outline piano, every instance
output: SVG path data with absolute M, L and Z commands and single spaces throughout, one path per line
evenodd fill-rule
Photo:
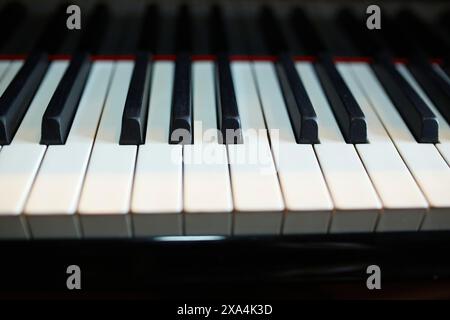
M 404 283 L 422 284 L 422 291 L 449 298 L 449 290 L 427 290 L 432 286 L 445 286 L 450 275 L 450 42 L 450 6 L 444 2 L 381 2 L 381 29 L 369 30 L 365 2 L 241 1 L 192 2 L 162 1 L 79 1 L 81 29 L 69 28 L 68 2 L 54 1 L 35 2 L 10 0 L 0 5 L 0 222 L 0 294 L 32 292 L 66 293 L 66 267 L 73 264 L 81 266 L 84 290 L 91 292 L 117 291 L 148 292 L 169 296 L 174 288 L 189 287 L 198 292 L 214 286 L 232 291 L 239 286 L 279 295 L 326 294 L 333 297 L 353 296 L 335 288 L 348 285 L 367 298 L 376 295 L 365 288 L 368 265 L 380 266 L 383 284 L 392 290 Z

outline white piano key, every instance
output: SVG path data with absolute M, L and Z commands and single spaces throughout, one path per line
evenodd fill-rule
M 297 144 L 295 138 L 284 101 L 272 63 L 258 62 L 254 64 L 256 77 L 262 105 L 271 141 L 272 150 L 287 210 L 282 233 L 288 234 L 299 233 L 327 233 L 330 216 L 333 209 L 333 205 L 312 145 L 306 144 Z
M 337 67 L 364 113 L 367 121 L 367 132 L 369 143 L 365 144 L 357 144 L 356 148 L 376 190 L 383 204 L 383 211 L 379 219 L 377 227 L 377 231 L 415 231 L 419 228 L 428 205 L 420 190 L 397 151 L 395 147 L 364 94 L 352 72 L 352 65 L 345 63 L 339 63 Z
M 450 166 L 450 125 L 444 118 L 436 107 L 423 90 L 406 67 L 402 64 L 396 64 L 399 71 L 421 97 L 429 107 L 436 116 L 439 124 L 439 143 L 435 144 L 437 148 L 444 158 Z
M 23 65 L 23 61 L 19 60 L 20 61 L 14 61 L 10 63 L 8 63 L 7 67 L 3 67 L 4 69 L 1 76 L 0 85 L 0 96 L 4 92 L 9 84 L 13 79 L 22 66 Z
M 0 82 L 3 78 L 3 77 L 7 70 L 11 65 L 11 61 L 0 61 Z M 0 96 L 2 93 L 4 92 L 0 92 Z
M 80 215 L 82 231 L 85 237 L 127 237 L 131 235 L 131 227 L 129 221 L 130 198 L 134 171 L 137 146 L 131 145 L 119 145 L 122 115 L 133 69 L 133 62 L 117 62 L 117 63 L 103 111 L 85 179 L 78 208 Z
M 330 232 L 368 232 L 374 230 L 378 214 L 381 208 L 381 204 L 364 167 L 353 145 L 346 144 L 333 115 L 330 107 L 311 64 L 307 62 L 297 63 L 297 69 L 317 114 L 319 126 L 319 139 L 321 144 L 313 145 L 328 187 L 335 206 L 335 211 L 332 217 Z
M 386 129 L 405 163 L 421 189 L 429 204 L 430 208 L 425 217 L 421 227 L 422 230 L 446 229 L 450 229 L 450 187 L 450 168 L 441 156 L 435 146 L 431 144 L 417 143 L 379 83 L 369 66 L 364 64 L 353 65 L 353 70 L 371 103 L 373 109 L 376 113 Z
M 246 62 L 233 62 L 231 66 L 233 80 L 236 92 L 236 96 L 243 134 L 243 144 L 227 145 L 230 167 L 232 191 L 236 213 L 234 219 L 234 234 L 280 234 L 284 207 L 284 203 L 271 152 L 262 112 L 251 64 Z
M 213 62 L 194 62 L 193 67 L 193 104 L 194 126 L 194 145 L 183 145 L 183 162 L 184 182 L 183 186 L 185 218 L 185 233 L 189 235 L 214 234 L 225 235 L 231 233 L 232 213 L 233 208 L 226 146 L 218 143 L 214 67 Z
M 113 69 L 113 62 L 95 62 L 93 66 L 69 134 L 65 145 L 53 145 L 48 147 L 29 197 L 25 210 L 33 238 L 66 237 L 80 237 L 78 216 L 75 215 L 82 186 L 97 127 L 103 107 Z
M 49 102 L 53 93 L 67 66 L 67 62 L 55 62 L 52 63 L 26 113 L 15 135 L 11 144 L 3 147 L 0 153 L 0 237 L 28 237 L 28 232 L 24 217 L 22 214 L 26 201 L 47 146 L 39 144 L 40 137 L 41 121 L 45 109 Z
M 215 88 L 215 83 L 216 83 L 214 62 L 194 62 L 192 65 L 193 89 L 193 105 L 194 127 L 194 144 L 211 143 L 218 143 L 217 112 Z
M 144 145 L 139 146 L 131 205 L 134 235 L 139 236 L 181 235 L 183 231 L 181 213 L 183 208 L 182 199 L 182 145 L 168 145 L 169 135 L 170 113 L 174 72 L 174 62 L 155 62 L 153 66 L 146 137 L 146 141 Z

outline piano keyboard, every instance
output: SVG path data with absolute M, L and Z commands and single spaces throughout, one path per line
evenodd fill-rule
M 143 17 L 142 32 L 137 49 L 120 57 L 114 49 L 108 57 L 99 48 L 111 16 L 106 7 L 101 5 L 92 9 L 92 17 L 70 55 L 61 59 L 57 46 L 66 32 L 58 26 L 66 21 L 55 14 L 24 60 L 5 55 L 0 63 L 0 238 L 110 238 L 187 235 L 261 235 L 450 230 L 450 80 L 447 66 L 418 53 L 401 62 L 393 59 L 392 46 L 378 47 L 367 53 L 360 42 L 360 53 L 370 58 L 338 59 L 326 45 L 305 12 L 300 9 L 292 10 L 296 23 L 287 31 L 295 37 L 285 36 L 286 22 L 266 6 L 258 11 L 250 29 L 255 29 L 261 42 L 255 44 L 256 34 L 249 33 L 246 43 L 254 47 L 238 52 L 231 48 L 237 33 L 229 35 L 229 22 L 219 6 L 210 10 L 210 35 L 195 35 L 194 20 L 186 5 L 178 9 L 174 25 L 174 50 L 169 56 L 158 49 L 161 14 L 155 5 L 150 6 Z M 198 55 L 193 37 L 211 37 L 209 55 Z M 13 14 L 20 17 L 26 8 L 13 4 L 0 8 L 0 18 Z M 345 12 L 334 20 L 344 30 L 352 20 L 351 13 Z M 25 19 L 10 19 L 1 28 L 14 28 Z M 254 54 L 263 42 L 271 56 Z M 347 35 L 358 48 L 361 37 L 356 33 Z M 302 47 L 300 55 L 292 47 Z

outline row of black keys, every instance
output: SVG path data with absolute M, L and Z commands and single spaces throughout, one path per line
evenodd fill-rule
M 364 115 L 336 68 L 313 24 L 302 10 L 294 10 L 298 40 L 318 57 L 315 67 L 342 132 L 348 143 L 366 143 L 367 139 Z M 316 115 L 289 53 L 289 47 L 275 15 L 265 6 L 261 12 L 260 20 L 267 44 L 278 57 L 277 71 L 296 138 L 298 143 L 318 143 L 318 128 Z M 375 55 L 374 71 L 413 134 L 419 142 L 438 142 L 438 124 L 434 114 L 420 97 L 396 69 L 385 44 L 380 44 L 378 48 L 370 53 Z M 45 113 L 42 123 L 42 144 L 64 144 L 70 129 L 83 88 L 89 73 L 91 62 L 87 53 L 79 53 L 74 56 Z M 40 83 L 49 63 L 45 54 L 33 53 L 0 98 L 0 144 L 10 143 L 31 100 Z M 239 116 L 235 97 L 227 51 L 224 21 L 220 8 L 215 7 L 212 12 L 216 37 L 217 68 L 218 126 L 225 138 L 229 136 L 233 139 L 224 143 L 241 143 Z M 148 54 L 138 54 L 124 110 L 120 144 L 140 144 L 144 143 L 151 66 Z M 185 52 L 177 54 L 170 133 L 181 128 L 186 134 L 181 136 L 183 143 L 190 143 L 192 135 L 191 81 L 190 77 L 191 63 L 189 54 Z M 438 75 L 426 59 L 416 58 L 408 67 L 445 118 L 450 122 L 450 90 L 448 82 Z M 347 13 L 344 25 L 355 44 L 362 48 L 372 35 L 358 32 L 361 28 L 355 18 Z M 55 23 L 51 21 L 40 40 L 43 48 L 53 36 Z M 180 15 L 180 25 L 190 19 L 185 6 Z M 104 8 L 100 7 L 94 14 L 94 23 L 104 16 Z M 99 40 L 91 37 L 82 37 L 80 42 L 93 44 Z M 189 38 L 183 28 L 179 28 L 184 43 Z M 100 25 L 93 23 L 93 30 L 101 30 Z M 86 51 L 91 51 L 89 46 L 81 45 Z M 185 51 L 189 44 L 180 44 Z M 174 143 L 182 142 L 178 139 L 168 141 Z M 94 32 L 97 36 L 102 33 Z M 228 135 L 229 130 L 234 134 Z
M 74 56 L 51 99 L 42 119 L 41 143 L 49 145 L 56 144 L 64 144 L 69 133 L 92 63 L 89 54 L 79 53 Z M 438 125 L 435 115 L 397 70 L 393 62 L 381 57 L 372 64 L 372 68 L 396 107 L 418 142 L 438 143 Z M 47 54 L 39 53 L 30 56 L 8 86 L 0 99 L 0 143 L 3 145 L 11 143 L 15 133 L 49 65 L 49 60 Z M 365 117 L 330 56 L 321 55 L 314 65 L 317 73 L 341 130 L 347 143 L 367 143 L 367 138 Z M 294 62 L 289 55 L 280 54 L 276 63 L 279 82 L 283 93 L 293 129 L 298 143 L 319 143 L 317 117 L 301 79 L 296 70 Z M 145 143 L 145 137 L 151 77 L 151 59 L 146 52 L 137 55 L 123 113 L 120 143 L 137 145 Z M 179 54 L 176 58 L 172 101 L 170 135 L 170 143 L 192 143 L 193 124 L 191 70 L 191 57 L 186 54 Z M 216 68 L 218 128 L 225 138 L 224 143 L 242 143 L 240 119 L 236 101 L 229 59 L 228 55 L 218 55 L 216 61 Z M 408 67 L 419 82 L 425 84 L 424 89 L 432 93 L 430 97 L 435 101 L 441 99 L 448 104 L 437 104 L 446 120 L 450 122 L 449 101 L 450 84 L 437 73 L 430 64 L 413 64 Z M 172 134 L 180 129 L 182 133 Z

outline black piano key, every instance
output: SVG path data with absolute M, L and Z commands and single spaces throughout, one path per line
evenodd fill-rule
M 218 127 L 221 132 L 222 143 L 229 144 L 235 144 L 242 143 L 242 137 L 241 124 L 236 99 L 230 65 L 228 35 L 225 24 L 225 20 L 221 8 L 216 4 L 210 12 L 209 19 L 209 34 L 211 51 L 216 55 L 215 82 L 216 90 L 216 96 Z
M 76 53 L 73 57 L 68 67 L 58 85 L 43 116 L 41 134 L 41 144 L 50 145 L 60 145 L 65 144 L 73 121 L 76 113 L 77 108 L 89 74 L 91 63 L 89 56 L 85 53 Z
M 49 63 L 47 55 L 42 53 L 34 53 L 28 57 L 23 65 L 6 89 L 0 99 L 0 145 L 10 144 L 22 120 L 24 115 L 28 108 L 46 72 Z
M 264 34 L 265 42 L 271 53 L 277 55 L 278 59 L 276 67 L 278 77 L 297 143 L 318 143 L 318 127 L 316 114 L 301 80 L 297 72 L 293 61 L 288 52 L 290 47 L 279 22 L 276 18 L 272 10 L 268 7 L 263 7 L 260 13 L 259 21 Z
M 216 81 L 217 103 L 217 112 L 219 128 L 221 132 L 223 140 L 222 142 L 226 144 L 238 144 L 243 143 L 241 123 L 238 110 L 229 59 L 227 55 L 221 54 L 217 56 L 216 71 Z
M 139 145 L 145 143 L 145 135 L 147 119 L 150 77 L 150 69 L 149 55 L 146 53 L 139 53 L 136 58 L 133 72 L 128 91 L 122 118 L 122 124 L 119 144 L 124 145 Z
M 331 57 L 325 54 L 321 54 L 318 61 L 315 64 L 315 68 L 339 126 L 347 143 L 367 143 L 367 127 L 364 114 L 337 69 Z
M 193 131 L 192 120 L 192 116 L 191 73 L 191 60 L 189 54 L 181 53 L 177 55 L 175 67 L 173 92 L 172 97 L 172 102 L 171 115 L 169 143 L 174 144 L 191 144 L 192 142 Z
M 450 83 L 441 76 L 437 72 L 428 61 L 420 60 L 419 61 L 413 60 L 408 66 L 408 70 L 411 72 L 415 79 L 445 119 L 450 125 Z
M 378 55 L 372 67 L 376 75 L 399 113 L 417 141 L 421 143 L 438 143 L 438 123 L 436 117 L 419 95 L 409 84 L 398 71 L 390 58 L 383 55 Z
M 279 82 L 281 87 L 297 143 L 308 143 L 310 144 L 319 143 L 317 116 L 300 77 L 297 72 L 292 58 L 286 54 L 281 54 L 277 63 L 277 70 Z

